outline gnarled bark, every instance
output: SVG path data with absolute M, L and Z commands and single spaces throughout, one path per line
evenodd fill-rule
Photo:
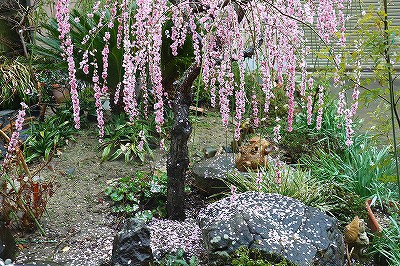
M 192 65 L 184 74 L 180 80 L 174 83 L 175 95 L 173 102 L 174 123 L 171 133 L 171 142 L 167 162 L 167 173 L 168 177 L 167 190 L 167 213 L 169 218 L 173 220 L 185 220 L 184 203 L 185 196 L 184 193 L 184 184 L 186 172 L 189 164 L 188 142 L 192 129 L 189 119 L 189 107 L 192 102 L 192 89 L 191 89 L 193 82 L 200 73 L 200 66 Z

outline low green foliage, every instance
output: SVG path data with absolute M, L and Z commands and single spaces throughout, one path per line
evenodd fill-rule
M 195 266 L 199 265 L 199 263 L 196 257 L 192 256 L 188 261 L 185 257 L 185 255 L 184 250 L 180 248 L 180 249 L 177 250 L 176 254 L 169 254 L 165 256 L 162 260 L 150 265 L 169 266 Z
M 67 110 L 62 110 L 50 117 L 49 117 L 43 122 L 35 122 L 31 124 L 29 131 L 29 136 L 24 143 L 24 153 L 27 163 L 35 159 L 42 157 L 47 161 L 53 152 L 55 152 L 57 148 L 64 146 L 68 140 L 74 140 L 73 134 L 76 133 L 73 123 L 72 113 Z
M 167 190 L 167 174 L 163 172 L 155 172 L 153 175 L 145 172 L 137 172 L 134 177 L 127 177 L 119 179 L 106 188 L 105 193 L 114 203 L 112 210 L 118 214 L 129 216 L 134 216 L 146 220 L 150 220 L 153 216 L 160 217 L 166 217 L 166 208 L 165 206 Z
M 267 254 L 259 250 L 254 249 L 250 249 L 244 246 L 242 246 L 233 253 L 232 258 L 232 266 L 290 266 L 295 264 L 288 262 L 283 258 L 279 256 L 276 256 L 272 254 Z
M 372 250 L 371 253 L 376 255 L 379 254 L 385 257 L 388 263 L 393 266 L 400 265 L 400 220 L 398 214 L 393 214 L 395 215 L 389 217 L 391 222 L 389 228 L 383 228 L 381 236 L 374 236 L 371 247 Z
M 379 148 L 371 144 L 371 138 L 367 135 L 359 135 L 354 140 L 354 144 L 349 147 L 341 153 L 332 152 L 328 152 L 321 149 L 314 155 L 310 157 L 304 157 L 302 162 L 311 169 L 312 173 L 320 180 L 332 180 L 343 185 L 349 191 L 354 192 L 362 197 L 367 198 L 375 194 L 375 188 L 379 186 L 380 180 L 389 179 L 394 176 L 395 165 L 388 147 Z
M 102 161 L 108 160 L 112 161 L 122 157 L 124 157 L 126 162 L 131 161 L 138 157 L 142 163 L 146 160 L 146 155 L 152 156 L 152 151 L 149 144 L 155 143 L 155 136 L 154 126 L 151 122 L 155 120 L 151 118 L 147 120 L 137 120 L 133 123 L 130 122 L 124 113 L 113 119 L 113 122 L 109 123 L 105 128 L 105 133 L 103 141 L 100 147 L 103 149 L 102 156 Z M 143 137 L 139 136 L 142 131 Z M 141 147 L 140 145 L 141 140 L 143 145 Z
M 35 88 L 35 84 L 31 74 L 28 66 L 22 62 L 21 58 L 9 59 L 5 57 L 0 55 L 0 109 L 15 109 L 20 108 L 20 102 L 24 102 L 29 105 L 35 104 L 38 99 L 37 94 Z
M 333 207 L 328 200 L 329 192 L 331 185 L 329 182 L 319 181 L 311 175 L 309 171 L 305 171 L 299 168 L 301 167 L 294 168 L 291 166 L 285 164 L 281 166 L 270 165 L 269 170 L 261 169 L 262 179 L 259 185 L 257 183 L 257 173 L 250 173 L 247 175 L 236 174 L 238 175 L 231 175 L 226 179 L 227 185 L 236 185 L 238 192 L 253 191 L 258 191 L 268 193 L 276 193 L 298 199 L 307 205 L 316 207 L 322 210 L 329 210 Z M 277 180 L 277 171 L 280 171 L 280 180 Z
M 287 126 L 285 121 L 282 122 L 281 134 L 282 138 L 280 142 L 284 150 L 287 151 L 290 156 L 295 163 L 299 162 L 301 157 L 305 155 L 310 155 L 315 153 L 317 149 L 321 149 L 325 151 L 331 150 L 341 152 L 345 147 L 345 131 L 344 127 L 338 127 L 338 125 L 343 125 L 343 119 L 337 116 L 337 106 L 335 101 L 328 101 L 323 107 L 323 114 L 321 127 L 320 131 L 316 129 L 316 122 L 317 114 L 314 114 L 310 125 L 307 124 L 307 113 L 302 112 L 297 115 L 293 124 L 293 132 L 287 132 Z M 272 136 L 274 131 L 270 127 L 268 134 Z

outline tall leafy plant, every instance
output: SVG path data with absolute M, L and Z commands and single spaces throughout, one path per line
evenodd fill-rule
M 367 7 L 358 21 L 354 34 L 355 40 L 351 45 L 356 48 L 343 57 L 342 70 L 342 74 L 345 75 L 346 65 L 352 66 L 356 71 L 356 76 L 346 75 L 353 83 L 364 89 L 362 99 L 368 104 L 373 102 L 379 106 L 374 112 L 375 121 L 376 123 L 375 128 L 388 137 L 389 131 L 393 136 L 392 140 L 394 152 L 394 159 L 396 162 L 395 170 L 397 178 L 397 185 L 400 193 L 400 184 L 398 164 L 398 152 L 396 132 L 400 127 L 400 118 L 398 105 L 400 97 L 399 91 L 394 89 L 394 82 L 399 75 L 398 70 L 393 66 L 400 63 L 400 56 L 398 53 L 400 46 L 400 27 L 393 25 L 392 20 L 388 15 L 389 4 L 387 0 L 377 1 L 376 5 Z M 371 77 L 360 79 L 360 72 L 364 66 L 372 73 Z M 389 115 L 391 123 L 387 123 L 386 119 L 381 118 Z
M 361 135 L 355 138 L 354 144 L 343 151 L 343 153 L 338 153 L 320 150 L 314 156 L 308 157 L 303 157 L 302 161 L 306 166 L 310 167 L 313 174 L 320 179 L 327 180 L 333 180 L 345 186 L 349 191 L 354 192 L 362 197 L 367 198 L 374 194 L 379 182 L 386 179 L 393 179 L 395 172 L 395 164 L 391 157 L 389 147 L 379 148 L 371 144 L 371 139 L 366 135 Z

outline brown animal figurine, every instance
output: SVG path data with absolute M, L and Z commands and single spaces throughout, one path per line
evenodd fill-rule
M 250 139 L 250 144 L 240 147 L 239 152 L 236 157 L 236 161 L 235 165 L 238 170 L 243 172 L 252 171 L 256 171 L 261 166 L 268 167 L 268 163 L 267 156 L 270 152 L 274 150 L 274 148 L 269 141 L 266 140 L 259 137 L 254 137 Z
M 369 239 L 366 232 L 366 226 L 364 221 L 357 216 L 344 228 L 344 242 L 348 245 L 348 249 L 353 251 L 348 255 L 349 258 L 351 256 L 357 259 L 364 257 L 369 244 Z

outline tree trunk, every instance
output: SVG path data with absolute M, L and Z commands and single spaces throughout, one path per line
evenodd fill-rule
M 167 173 L 168 177 L 167 188 L 167 213 L 169 218 L 173 220 L 185 220 L 184 205 L 185 196 L 184 191 L 184 184 L 186 173 L 189 163 L 188 142 L 192 129 L 189 119 L 189 107 L 192 101 L 192 89 L 191 89 L 193 82 L 200 73 L 200 67 L 193 65 L 186 71 L 181 79 L 174 84 L 175 94 L 173 104 L 174 123 L 171 133 L 171 142 L 167 162 Z
M 119 98 L 117 102 L 117 104 L 116 105 L 114 100 L 116 92 L 116 87 L 110 87 L 109 90 L 110 97 L 109 97 L 111 112 L 114 115 L 118 115 L 124 112 L 123 94 L 123 90 L 121 87 L 119 94 Z

